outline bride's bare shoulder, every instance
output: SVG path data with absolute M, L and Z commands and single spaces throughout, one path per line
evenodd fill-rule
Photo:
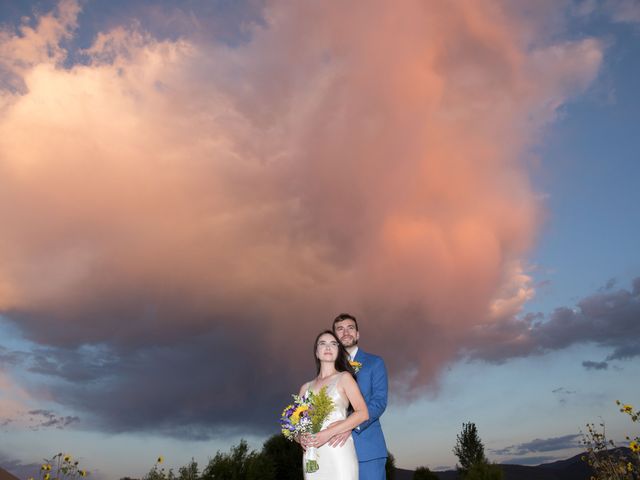
M 301 396 L 308 390 L 312 382 L 313 381 L 308 381 L 301 386 L 299 394 Z
M 338 383 L 342 385 L 346 383 L 356 382 L 355 381 L 350 373 L 345 371 L 346 372 L 341 372 L 339 375 Z

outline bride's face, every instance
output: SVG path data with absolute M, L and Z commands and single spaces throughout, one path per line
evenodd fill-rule
M 318 340 L 316 348 L 316 352 L 317 358 L 321 361 L 336 361 L 338 354 L 338 343 L 335 337 L 329 334 L 323 334 Z

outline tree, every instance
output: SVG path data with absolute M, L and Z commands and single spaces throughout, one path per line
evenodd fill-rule
M 266 457 L 261 454 L 254 451 L 249 451 L 246 440 L 242 440 L 238 446 L 233 446 L 228 454 L 219 452 L 209 462 L 202 475 L 201 480 L 218 480 L 222 479 L 227 480 L 275 480 L 275 478 L 272 466 Z
M 457 437 L 457 441 L 452 452 L 458 457 L 460 464 L 457 469 L 462 478 L 466 478 L 467 473 L 470 471 L 471 467 L 477 464 L 489 464 L 485 456 L 483 444 L 480 439 L 476 427 L 474 423 L 463 423 L 463 428 L 461 433 Z
M 391 452 L 387 451 L 388 456 L 385 464 L 386 478 L 388 480 L 394 480 L 395 478 L 395 458 Z
M 303 478 L 302 465 L 302 450 L 299 444 L 288 440 L 282 435 L 276 434 L 265 441 L 262 451 L 262 455 L 267 459 L 274 471 L 274 477 L 280 480 L 299 480 Z
M 429 468 L 421 466 L 416 469 L 413 475 L 412 480 L 438 480 L 438 476 L 435 473 L 431 472 Z
M 143 480 L 175 480 L 176 478 L 174 474 L 172 469 L 167 470 L 166 472 L 165 468 L 160 468 L 158 463 L 155 464 L 147 474 L 143 478 Z
M 184 466 L 179 468 L 178 473 L 178 480 L 198 480 L 199 476 L 198 465 L 196 461 L 192 458 L 191 462 Z

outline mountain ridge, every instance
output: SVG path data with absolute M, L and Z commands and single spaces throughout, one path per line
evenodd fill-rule
M 581 459 L 587 452 L 583 452 L 570 458 L 555 461 L 534 466 L 530 466 L 510 464 L 498 464 L 504 473 L 504 480 L 583 480 L 589 477 L 593 473 L 588 464 Z M 445 471 L 433 471 L 439 480 L 457 480 L 458 476 L 456 470 L 449 470 Z M 395 480 L 412 480 L 414 471 L 400 468 L 396 468 Z M 615 449 L 626 453 L 630 449 L 624 448 Z

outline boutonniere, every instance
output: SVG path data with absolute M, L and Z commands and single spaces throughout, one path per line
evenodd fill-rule
M 362 363 L 354 360 L 350 360 L 349 362 L 353 369 L 354 369 L 355 373 L 358 373 L 362 367 Z

